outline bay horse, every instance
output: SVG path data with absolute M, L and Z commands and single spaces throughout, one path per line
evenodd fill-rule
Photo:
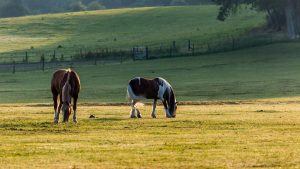
M 177 104 L 173 88 L 172 87 L 166 80 L 160 77 L 152 79 L 147 79 L 140 77 L 136 77 L 129 81 L 129 83 L 127 89 L 127 95 L 128 99 L 131 103 L 131 118 L 137 118 L 135 117 L 142 118 L 141 114 L 136 105 L 136 103 L 142 100 L 147 99 L 152 99 L 154 100 L 151 114 L 152 118 L 156 118 L 156 108 L 157 100 L 160 99 L 163 103 L 167 118 L 175 118 L 176 116 Z M 137 115 L 136 117 L 136 113 L 137 111 Z
M 62 108 L 63 116 L 63 122 L 68 122 L 70 114 L 71 114 L 71 99 L 73 96 L 73 112 L 74 110 L 73 118 L 73 122 L 77 123 L 76 108 L 77 110 L 77 101 L 80 90 L 80 81 L 79 77 L 76 72 L 70 69 L 64 70 L 66 69 L 62 69 L 55 72 L 54 73 L 51 82 L 51 89 L 53 97 L 54 107 L 54 123 L 58 124 L 60 111 Z M 59 105 L 57 110 L 58 97 L 58 95 L 60 99 Z

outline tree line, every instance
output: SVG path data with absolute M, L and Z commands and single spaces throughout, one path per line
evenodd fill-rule
M 288 37 L 291 39 L 295 39 L 300 38 L 300 0 L 214 0 L 214 2 L 220 5 L 219 12 L 217 18 L 222 21 L 223 21 L 231 14 L 236 12 L 240 7 L 244 5 L 249 6 L 253 9 L 262 11 L 266 12 L 267 17 L 267 21 L 269 28 L 279 31 L 283 30 L 287 32 Z
M 90 10 L 96 10 L 116 8 L 131 7 L 159 6 L 180 5 L 195 5 L 212 3 L 211 0 L 166 0 L 162 1 L 158 0 L 46 0 L 48 1 L 42 0 L 0 0 L 0 17 L 11 17 L 22 16 L 32 14 L 52 13 L 65 12 L 72 12 Z

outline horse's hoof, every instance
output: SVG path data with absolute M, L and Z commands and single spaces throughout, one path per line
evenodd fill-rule
M 132 115 L 131 114 L 130 118 L 138 118 L 136 116 Z
M 141 118 L 143 117 L 139 114 L 138 113 L 137 118 Z
M 73 119 L 73 122 L 77 124 L 78 123 L 77 119 Z
M 55 120 L 54 123 L 56 125 L 58 125 L 58 121 Z
M 152 115 L 154 114 L 150 115 L 153 117 L 151 118 L 156 118 L 156 115 Z

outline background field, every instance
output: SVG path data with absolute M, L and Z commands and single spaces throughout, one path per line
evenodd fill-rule
M 64 53 L 66 58 L 83 48 L 94 49 L 98 48 L 123 49 L 131 50 L 131 47 L 155 44 L 158 45 L 167 43 L 168 46 L 174 41 L 186 41 L 190 39 L 195 42 L 205 42 L 209 40 L 231 36 L 237 36 L 264 24 L 264 14 L 255 12 L 248 10 L 242 10 L 241 15 L 233 16 L 229 18 L 227 22 L 223 22 L 216 20 L 217 7 L 212 5 L 207 5 L 203 6 L 171 7 L 160 7 L 138 8 L 120 9 L 58 14 L 41 15 L 6 19 L 0 19 L 0 39 L 0 62 L 13 60 L 19 61 L 23 59 L 26 51 L 31 54 L 29 60 L 40 60 L 42 53 L 52 54 L 55 49 L 57 54 Z M 63 47 L 58 49 L 59 44 Z
M 132 61 L 121 64 L 97 65 L 74 65 L 74 69 L 78 72 L 81 77 L 82 89 L 80 95 L 79 102 L 91 102 L 95 103 L 104 102 L 126 102 L 126 89 L 128 80 L 136 76 L 142 76 L 150 78 L 160 76 L 166 78 L 174 87 L 178 101 L 235 100 L 245 100 L 275 98 L 299 96 L 300 86 L 299 76 L 300 72 L 300 62 L 299 51 L 300 43 L 296 42 L 290 43 L 282 43 L 260 47 L 246 49 L 232 52 L 199 56 L 191 57 L 182 57 L 143 61 L 132 62 Z M 8 73 L 0 73 L 1 77 L 0 84 L 0 103 L 50 103 L 52 98 L 50 91 L 50 80 L 54 70 L 50 69 L 44 72 L 40 71 L 17 72 L 16 74 Z

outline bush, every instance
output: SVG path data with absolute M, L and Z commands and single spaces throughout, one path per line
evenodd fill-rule
M 88 8 L 80 1 L 77 1 L 70 4 L 70 11 L 75 12 L 80 11 L 84 11 Z
M 3 4 L 0 9 L 0 17 L 14 17 L 23 16 L 29 14 L 29 12 L 28 10 L 20 0 L 10 0 Z
M 172 0 L 170 4 L 170 5 L 175 6 L 188 5 L 188 3 L 184 0 Z
M 87 7 L 87 10 L 99 10 L 106 9 L 106 7 L 97 1 L 92 1 L 94 2 L 89 3 Z

